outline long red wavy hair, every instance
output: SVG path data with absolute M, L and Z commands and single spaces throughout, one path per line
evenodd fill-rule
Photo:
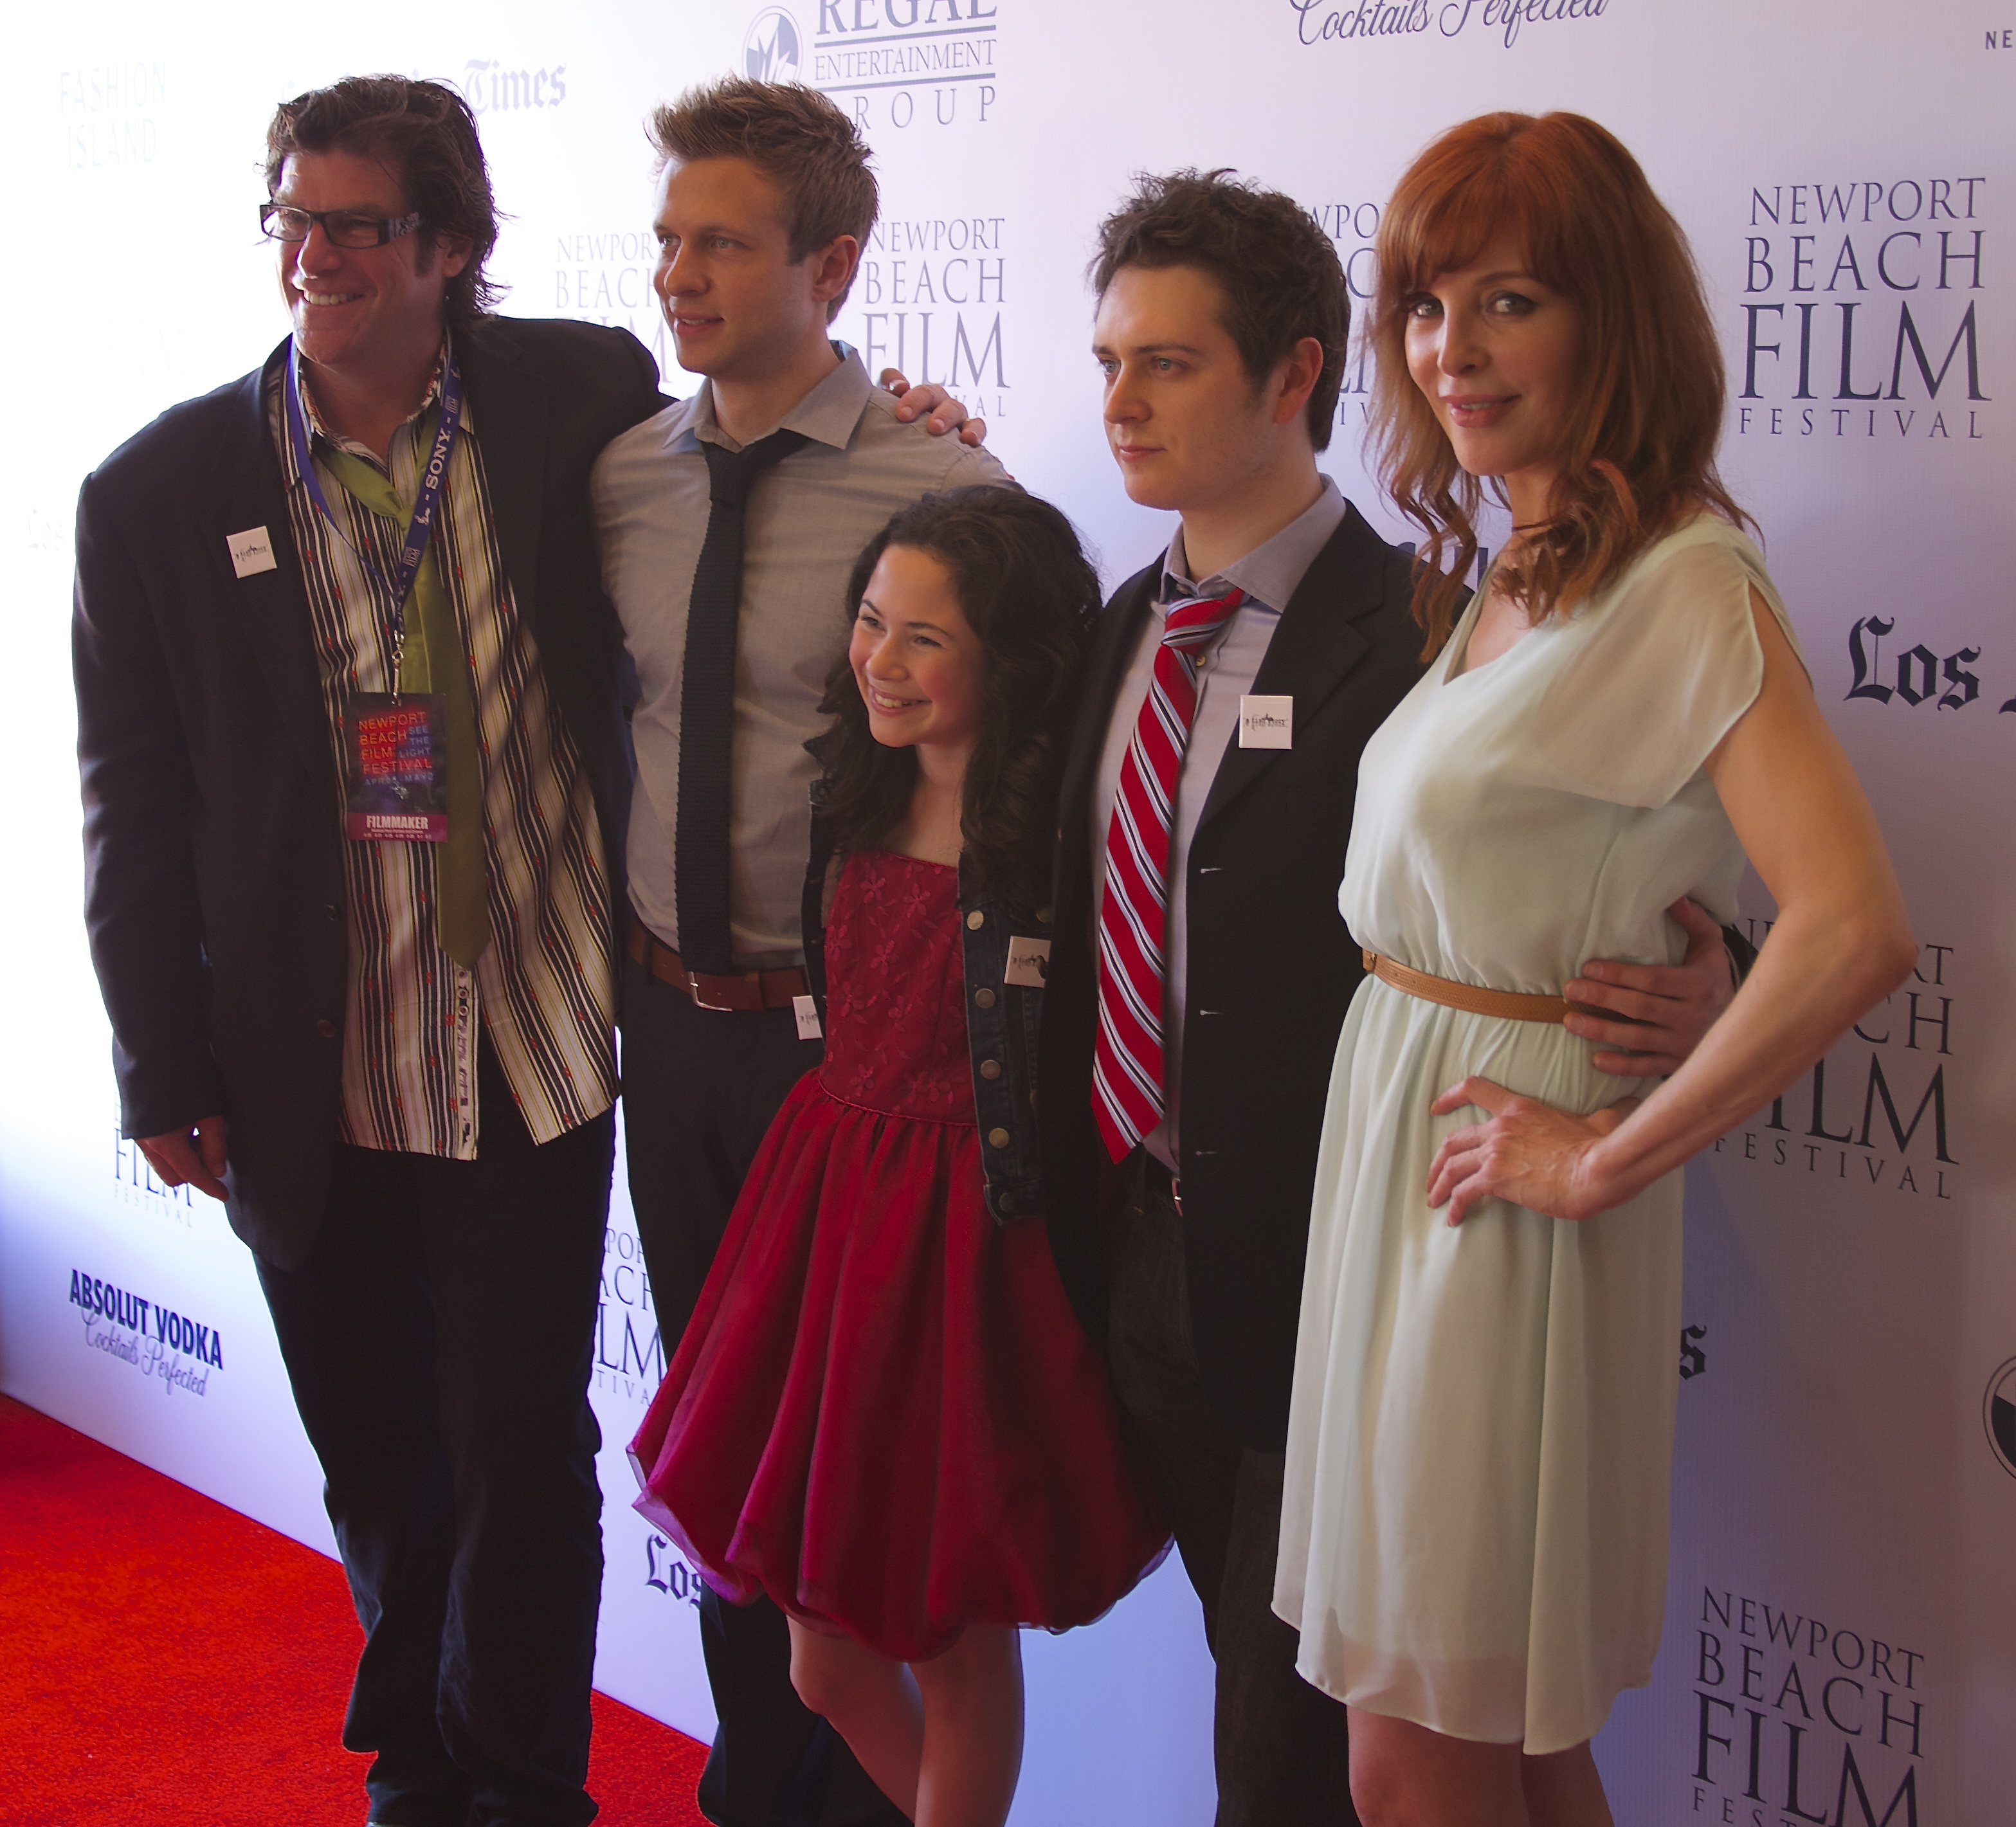
M 1438 275 L 1468 266 L 1507 231 L 1521 239 L 1528 270 L 1580 309 L 1586 369 L 1567 427 L 1562 474 L 1551 514 L 1499 580 L 1537 621 L 1589 598 L 1679 521 L 1704 509 L 1748 524 L 1715 469 L 1726 387 L 1722 359 L 1698 273 L 1683 233 L 1627 150 L 1603 127 L 1579 114 L 1498 113 L 1458 124 L 1429 145 L 1402 175 L 1379 225 L 1377 286 L 1369 334 L 1377 359 L 1370 435 L 1386 488 L 1400 511 L 1425 534 L 1413 606 L 1431 656 L 1447 639 L 1463 582 L 1477 554 L 1481 482 L 1462 470 L 1434 412 L 1408 371 L 1405 337 L 1411 302 Z

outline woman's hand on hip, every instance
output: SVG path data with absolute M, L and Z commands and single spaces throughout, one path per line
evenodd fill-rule
M 1474 1076 L 1444 1092 L 1431 1106 L 1433 1115 L 1445 1115 L 1469 1105 L 1485 1110 L 1488 1120 L 1455 1130 L 1445 1137 L 1431 1165 L 1427 1192 L 1431 1209 L 1449 1207 L 1448 1223 L 1459 1225 L 1477 1201 L 1492 1196 L 1557 1219 L 1579 1220 L 1594 1216 L 1618 1201 L 1603 1196 L 1589 1157 L 1597 1144 L 1615 1130 L 1640 1102 L 1629 1097 L 1586 1116 L 1573 1115 Z

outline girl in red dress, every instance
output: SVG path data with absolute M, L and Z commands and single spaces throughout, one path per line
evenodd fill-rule
M 1165 1533 L 1122 1440 L 1105 1364 L 1070 1308 L 1049 1252 L 1034 1146 L 1034 1074 L 1057 775 L 1099 583 L 1061 514 L 1019 492 L 986 487 L 935 495 L 898 514 L 862 555 L 850 586 L 851 647 L 831 681 L 805 928 L 814 984 L 826 983 L 825 1060 L 787 1097 L 751 1169 L 692 1320 L 630 1451 L 644 1490 L 637 1504 L 729 1600 L 767 1594 L 790 1617 L 794 1684 L 904 1813 L 927 1827 L 1000 1827 L 1019 1774 L 1023 1721 L 1018 1627 L 1069 1627 L 1100 1616 L 1161 1559 Z

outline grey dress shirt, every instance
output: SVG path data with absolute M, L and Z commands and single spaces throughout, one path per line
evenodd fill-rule
M 873 385 L 853 351 L 780 421 L 811 441 L 758 479 L 748 506 L 735 689 L 730 807 L 730 925 L 733 953 L 740 968 L 768 968 L 801 960 L 799 900 L 809 838 L 808 787 L 818 769 L 801 746 L 827 724 L 816 708 L 848 636 L 845 586 L 860 550 L 895 512 L 932 490 L 1009 480 L 995 456 L 895 418 L 895 398 Z M 717 423 L 709 382 L 697 395 L 619 436 L 598 459 L 591 478 L 606 587 L 618 611 L 643 689 L 632 724 L 639 767 L 627 843 L 630 895 L 639 917 L 666 944 L 678 948 L 675 847 L 682 668 L 689 597 L 711 505 L 703 441 L 740 449 Z
M 1186 967 L 1186 881 L 1188 849 L 1222 757 L 1238 729 L 1240 697 L 1250 692 L 1283 609 L 1345 515 L 1346 504 L 1333 481 L 1324 476 L 1317 501 L 1270 539 L 1208 578 L 1191 581 L 1180 527 L 1166 554 L 1161 590 L 1117 695 L 1095 784 L 1092 823 L 1095 931 L 1098 917 L 1107 834 L 1122 768 L 1148 690 L 1169 604 L 1190 597 L 1222 596 L 1234 586 L 1247 593 L 1225 631 L 1200 661 L 1197 698 L 1190 735 L 1177 780 L 1170 839 L 1165 937 L 1164 1119 L 1143 1143 L 1163 1164 L 1175 1171 Z

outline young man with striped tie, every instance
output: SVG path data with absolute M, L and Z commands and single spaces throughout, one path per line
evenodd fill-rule
M 1100 228 L 1093 353 L 1105 376 L 1105 427 L 1129 497 L 1181 517 L 1165 555 L 1117 590 L 1097 631 L 1060 805 L 1057 888 L 1040 1076 L 1048 1223 L 1061 1271 L 1087 1325 L 1106 1335 L 1117 1387 L 1201 1600 L 1217 1668 L 1219 1827 L 1335 1827 L 1352 1822 L 1345 1708 L 1298 1677 L 1295 1633 L 1271 1612 L 1286 1430 L 1314 1169 L 1331 1058 L 1362 963 L 1337 908 L 1362 747 L 1420 675 L 1421 632 L 1410 618 L 1411 557 L 1379 536 L 1316 465 L 1332 431 L 1346 352 L 1349 300 L 1334 248 L 1298 204 L 1214 172 L 1149 179 Z M 1687 964 L 1669 971 L 1611 964 L 1571 994 L 1654 1023 L 1636 1028 L 1571 1017 L 1586 1036 L 1666 1058 L 1631 1071 L 1672 1070 L 1731 994 L 1721 935 L 1698 910 Z

